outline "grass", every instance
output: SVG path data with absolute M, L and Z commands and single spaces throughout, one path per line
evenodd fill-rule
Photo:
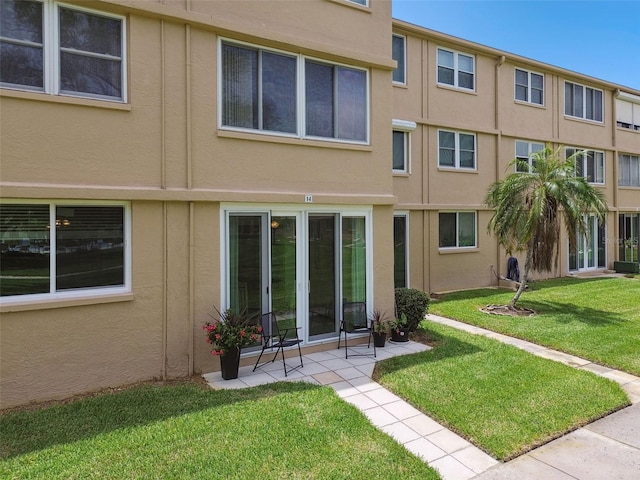
M 236 391 L 214 391 L 193 383 L 173 385 L 145 385 L 117 393 L 87 398 L 47 408 L 3 412 L 0 416 L 0 478 L 7 479 L 183 479 L 187 478 L 228 479 L 258 478 L 262 479 L 407 478 L 438 480 L 438 474 L 372 425 L 356 408 L 343 401 L 329 388 L 300 383 L 282 383 Z
M 479 312 L 478 308 L 490 304 L 506 304 L 512 299 L 514 291 L 487 289 L 464 291 L 443 295 L 440 300 L 430 304 L 430 313 L 458 320 L 576 355 L 594 362 L 640 376 L 640 276 L 631 277 L 588 279 L 563 278 L 532 283 L 527 291 L 523 293 L 517 305 L 533 309 L 537 315 L 524 318 L 490 315 Z
M 505 461 L 559 436 L 629 404 L 626 394 L 616 383 L 585 371 L 577 370 L 553 361 L 534 356 L 519 349 L 482 336 L 473 335 L 425 320 L 423 324 L 436 339 L 436 345 L 431 351 L 388 359 L 378 363 L 374 376 L 380 383 L 408 401 L 417 408 L 467 439 L 497 459 Z

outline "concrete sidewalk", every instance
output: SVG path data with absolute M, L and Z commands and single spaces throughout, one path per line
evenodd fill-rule
M 561 362 L 576 368 L 588 370 L 596 374 L 616 381 L 627 393 L 633 405 L 568 434 L 511 461 L 503 464 L 498 464 L 473 478 L 478 480 L 640 480 L 640 378 L 624 372 L 601 366 L 575 356 L 556 351 L 525 341 L 513 338 L 484 329 L 433 315 L 426 315 L 429 320 L 469 332 L 486 336 L 510 344 L 539 356 Z

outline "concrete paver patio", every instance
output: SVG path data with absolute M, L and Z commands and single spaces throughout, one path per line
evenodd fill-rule
M 511 480 L 600 480 L 605 479 L 640 480 L 640 378 L 564 353 L 477 327 L 434 315 L 426 315 L 429 320 L 508 343 L 531 353 L 612 379 L 621 385 L 634 405 L 566 435 L 507 463 L 499 462 L 469 442 L 422 413 L 371 379 L 376 360 L 428 350 L 428 346 L 413 342 L 399 343 L 387 342 L 386 346 L 377 350 L 377 358 L 366 356 L 345 358 L 343 349 L 308 354 L 303 356 L 304 367 L 284 376 L 281 359 L 252 373 L 252 366 L 240 367 L 239 379 L 224 381 L 219 371 L 202 375 L 213 388 L 234 389 L 281 381 L 301 381 L 330 386 L 342 398 L 362 411 L 372 423 L 437 470 L 444 480 Z

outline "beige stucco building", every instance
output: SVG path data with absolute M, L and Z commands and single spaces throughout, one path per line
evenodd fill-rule
M 563 251 L 558 276 L 582 269 L 607 269 L 628 254 L 637 261 L 640 202 L 640 92 L 495 50 L 392 19 L 390 1 L 309 0 L 304 2 L 236 2 L 205 0 L 126 1 L 3 1 L 3 53 L 0 95 L 1 280 L 0 295 L 0 408 L 153 378 L 169 378 L 219 369 L 218 360 L 210 355 L 201 327 L 216 307 L 246 308 L 255 313 L 273 310 L 296 319 L 306 350 L 335 348 L 342 302 L 366 300 L 368 308 L 393 311 L 393 285 L 405 285 L 431 292 L 497 284 L 491 265 L 504 274 L 506 256 L 485 230 L 490 214 L 481 201 L 489 183 L 507 174 L 508 161 L 547 142 L 586 150 L 583 172 L 606 193 L 611 209 L 605 225 L 595 227 L 578 252 Z

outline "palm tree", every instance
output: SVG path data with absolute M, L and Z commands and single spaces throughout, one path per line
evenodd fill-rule
M 565 159 L 560 156 L 562 146 L 554 151 L 548 144 L 545 149 L 532 154 L 532 167 L 529 172 L 529 163 L 516 159 L 509 163 L 524 173 L 513 173 L 491 185 L 485 196 L 485 205 L 496 210 L 488 225 L 488 232 L 493 233 L 509 255 L 515 251 L 526 251 L 524 270 L 518 290 L 508 306 L 513 310 L 526 286 L 530 270 L 549 271 L 558 264 L 561 231 L 563 225 L 573 248 L 578 237 L 582 237 L 587 229 L 586 214 L 596 215 L 602 222 L 608 209 L 604 195 L 587 182 L 584 177 L 576 176 L 576 158 L 586 155 L 586 151 L 580 151 Z

